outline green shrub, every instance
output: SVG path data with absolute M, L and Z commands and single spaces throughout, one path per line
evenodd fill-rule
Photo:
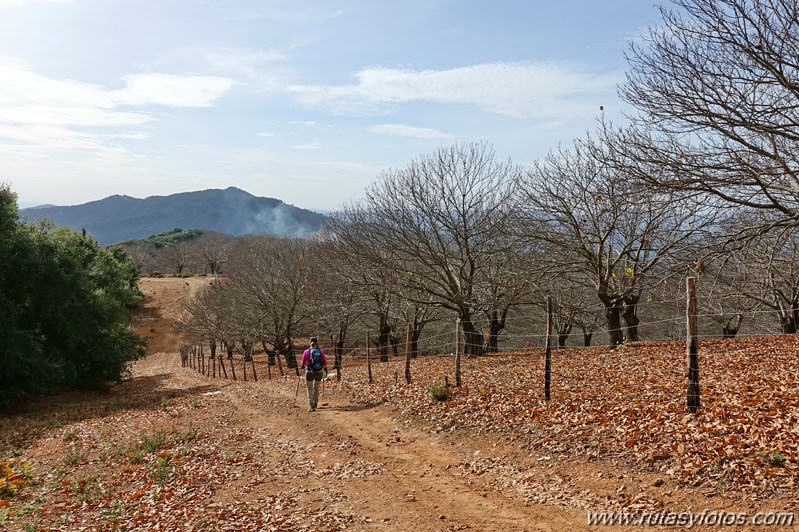
M 444 383 L 430 385 L 427 389 L 427 391 L 431 396 L 432 398 L 438 401 L 442 401 L 446 400 L 450 397 L 450 393 L 449 386 Z
M 780 467 L 784 465 L 786 460 L 785 456 L 779 451 L 773 451 L 766 453 L 762 452 L 758 453 L 761 460 L 766 463 L 772 466 Z
M 129 363 L 145 354 L 142 340 L 129 328 L 131 308 L 143 297 L 135 283 L 137 267 L 119 248 L 105 248 L 83 233 L 45 221 L 34 223 L 16 220 L 4 221 L 2 205 L 15 200 L 8 190 L 0 186 L 0 257 L 3 265 L 0 272 L 0 362 L 0 406 L 31 395 L 53 393 L 69 389 L 101 389 L 109 383 L 121 380 Z

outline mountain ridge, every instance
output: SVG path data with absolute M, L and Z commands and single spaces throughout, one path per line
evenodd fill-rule
M 33 222 L 45 218 L 57 224 L 88 231 L 102 246 L 142 238 L 177 228 L 206 230 L 237 236 L 247 234 L 271 234 L 281 236 L 303 236 L 319 231 L 328 219 L 326 215 L 284 203 L 279 199 L 255 196 L 234 186 L 223 189 L 210 189 L 159 196 L 151 196 L 141 199 L 119 194 L 73 206 L 38 206 L 19 210 L 21 218 Z

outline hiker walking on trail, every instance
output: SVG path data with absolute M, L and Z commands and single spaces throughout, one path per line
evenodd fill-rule
M 310 347 L 303 352 L 301 363 L 301 368 L 305 370 L 305 376 L 309 407 L 309 412 L 315 411 L 317 407 L 321 383 L 327 371 L 327 360 L 323 349 L 318 344 L 316 337 L 310 337 Z

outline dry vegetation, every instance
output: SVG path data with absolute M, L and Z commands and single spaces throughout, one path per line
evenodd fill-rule
M 262 359 L 258 364 L 259 381 L 212 379 L 180 365 L 171 320 L 184 297 L 207 281 L 200 279 L 142 280 L 146 299 L 138 329 L 151 337 L 151 354 L 136 366 L 133 378 L 103 394 L 72 394 L 37 402 L 1 419 L 0 526 L 17 530 L 585 530 L 586 510 L 677 511 L 716 509 L 746 512 L 792 510 L 798 506 L 795 484 L 799 472 L 798 377 L 792 367 L 799 344 L 794 336 L 705 342 L 701 344 L 702 408 L 698 416 L 685 415 L 684 347 L 678 343 L 626 345 L 612 352 L 602 347 L 554 352 L 552 403 L 543 402 L 542 353 L 511 354 L 464 360 L 462 389 L 451 389 L 450 399 L 436 402 L 427 390 L 453 371 L 450 357 L 422 358 L 412 361 L 413 384 L 405 384 L 402 357 L 372 367 L 376 383 L 368 385 L 363 359 L 346 358 L 342 382 L 326 381 L 319 412 L 307 413 L 295 376 L 267 378 Z

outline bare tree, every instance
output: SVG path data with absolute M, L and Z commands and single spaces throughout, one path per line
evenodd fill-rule
M 486 331 L 484 348 L 486 352 L 495 353 L 499 351 L 499 336 L 506 327 L 509 313 L 513 308 L 530 303 L 532 293 L 537 287 L 543 273 L 538 267 L 537 257 L 528 249 L 522 249 L 522 245 L 514 244 L 518 248 L 514 252 L 500 251 L 492 254 L 476 277 L 475 294 L 486 320 Z
M 674 0 L 674 8 L 661 8 L 663 23 L 651 29 L 642 43 L 633 43 L 628 54 L 629 69 L 627 82 L 619 89 L 622 98 L 640 110 L 636 125 L 617 138 L 618 162 L 625 166 L 626 173 L 658 186 L 711 194 L 731 204 L 776 213 L 748 230 L 799 224 L 799 81 L 799 4 L 794 0 Z
M 314 281 L 315 261 L 310 253 L 311 244 L 307 240 L 262 236 L 252 238 L 242 243 L 236 254 L 236 259 L 230 266 L 227 277 L 240 313 L 239 320 L 249 323 L 248 330 L 259 339 L 267 339 L 274 349 L 283 355 L 289 367 L 298 371 L 293 345 L 294 337 L 300 328 L 306 330 L 310 327 L 311 316 L 307 314 L 313 310 L 313 302 L 319 300 L 322 296 L 314 293 Z M 305 301 L 310 297 L 314 301 Z
M 221 273 L 223 265 L 227 262 L 229 250 L 234 239 L 230 237 L 216 233 L 205 232 L 199 237 L 194 244 L 208 273 L 216 277 Z
M 215 356 L 218 343 L 224 338 L 234 336 L 230 330 L 231 322 L 231 308 L 224 303 L 229 299 L 229 293 L 223 285 L 216 284 L 211 286 L 206 286 L 199 290 L 191 299 L 180 315 L 178 321 L 178 331 L 182 333 L 185 341 L 190 344 L 199 344 L 204 343 L 209 346 L 211 359 Z
M 155 246 L 145 240 L 137 240 L 132 242 L 120 245 L 122 248 L 133 261 L 140 275 L 150 271 L 146 268 L 151 265 L 155 250 Z
M 757 239 L 748 241 L 746 246 L 735 250 L 725 257 L 717 277 L 727 296 L 726 301 L 734 300 L 737 311 L 729 325 L 725 324 L 725 335 L 729 336 L 727 329 L 738 321 L 737 315 L 744 315 L 763 307 L 772 309 L 778 318 L 780 331 L 785 334 L 793 334 L 799 332 L 799 228 L 787 228 L 778 232 L 773 230 Z
M 334 367 L 338 379 L 341 379 L 341 368 L 345 345 L 349 335 L 351 326 L 364 314 L 365 308 L 362 302 L 360 287 L 353 277 L 353 269 L 347 261 L 346 249 L 335 241 L 328 241 L 323 238 L 315 244 L 313 254 L 323 266 L 319 271 L 319 291 L 325 294 L 325 301 L 324 312 L 318 313 L 316 317 L 316 324 L 320 331 L 324 331 L 331 336 L 334 352 Z
M 564 252 L 549 258 L 557 263 L 553 267 L 563 272 L 582 272 L 590 276 L 599 299 L 604 307 L 611 345 L 618 345 L 625 339 L 638 340 L 638 305 L 643 290 L 661 281 L 666 272 L 663 264 L 678 248 L 691 242 L 708 224 L 707 214 L 701 210 L 702 204 L 672 192 L 657 193 L 638 186 L 610 164 L 605 144 L 589 138 L 576 142 L 572 151 L 561 149 L 552 152 L 542 161 L 537 162 L 526 175 L 522 186 L 527 204 L 524 214 L 531 238 L 548 242 Z M 623 329 L 621 319 L 627 324 Z
M 169 269 L 176 275 L 180 275 L 183 273 L 190 261 L 191 255 L 191 247 L 186 241 L 180 241 L 166 247 L 161 253 L 162 259 Z
M 499 162 L 487 144 L 473 143 L 444 148 L 414 161 L 405 169 L 388 171 L 366 189 L 365 198 L 357 204 L 349 206 L 334 218 L 331 229 L 333 235 L 345 246 L 357 246 L 365 260 L 390 268 L 396 273 L 395 281 L 410 288 L 406 295 L 424 294 L 419 303 L 430 303 L 453 311 L 460 318 L 465 336 L 467 354 L 476 355 L 482 352 L 483 337 L 473 322 L 482 310 L 474 291 L 481 271 L 486 267 L 492 254 L 511 249 L 510 239 L 502 237 L 507 234 L 516 199 L 515 186 L 518 169 L 509 162 Z

